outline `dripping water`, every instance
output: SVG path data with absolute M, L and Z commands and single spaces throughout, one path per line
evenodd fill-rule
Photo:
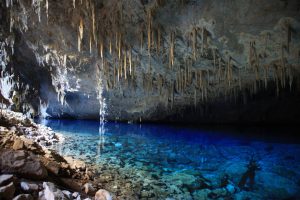
M 98 151 L 98 155 L 101 156 L 101 152 L 103 151 L 105 142 L 105 117 L 106 111 L 105 113 L 106 108 L 105 97 L 104 99 L 103 92 L 104 90 L 102 81 L 103 79 L 103 73 L 99 66 L 98 69 L 98 77 L 99 77 L 97 85 L 97 98 L 99 102 L 99 140 Z M 103 66 L 102 67 L 103 69 Z

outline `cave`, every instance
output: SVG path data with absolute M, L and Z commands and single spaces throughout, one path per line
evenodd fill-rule
M 61 0 L 1 0 L 0 7 L 0 200 L 53 200 L 57 199 L 124 200 L 157 200 L 262 199 L 300 199 L 300 142 L 299 135 L 300 113 L 300 2 L 296 0 Z

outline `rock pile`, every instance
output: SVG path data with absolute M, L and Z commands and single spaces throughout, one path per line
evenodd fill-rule
M 22 115 L 11 111 L 4 111 L 1 117 L 0 128 L 0 200 L 31 200 L 35 199 L 44 200 L 53 200 L 58 199 L 65 200 L 74 199 L 78 200 L 83 199 L 111 200 L 113 198 L 108 191 L 98 188 L 97 184 L 93 181 L 94 173 L 92 167 L 88 166 L 83 162 L 69 157 L 62 157 L 53 150 L 45 148 L 49 145 L 60 142 L 63 138 L 48 128 L 36 124 Z

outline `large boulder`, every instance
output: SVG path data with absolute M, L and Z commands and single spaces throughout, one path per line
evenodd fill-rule
M 16 174 L 22 177 L 27 178 L 39 180 L 46 178 L 48 176 L 46 168 L 44 167 L 37 157 L 30 152 L 29 152 L 22 150 L 17 151 L 13 150 L 5 150 L 0 153 L 0 169 L 2 173 L 9 173 Z

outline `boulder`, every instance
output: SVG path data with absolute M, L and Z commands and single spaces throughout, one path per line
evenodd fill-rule
M 112 200 L 112 198 L 110 194 L 107 190 L 101 189 L 97 191 L 95 195 L 95 200 Z
M 3 200 L 1 199 L 6 200 L 11 200 L 13 198 L 15 191 L 15 187 L 13 183 L 14 182 L 9 183 L 8 185 L 0 187 L 0 199 Z
M 53 183 L 49 182 L 44 182 L 43 185 L 44 190 L 42 191 L 40 195 L 40 199 L 51 200 L 67 200 L 67 199 L 62 191 L 57 188 Z
M 13 200 L 33 200 L 33 199 L 32 195 L 28 194 L 21 194 L 13 198 Z
M 15 150 L 19 150 L 24 149 L 25 145 L 24 146 L 24 141 L 18 138 L 16 138 L 13 145 L 13 149 Z
M 71 190 L 80 192 L 81 191 L 81 187 L 79 183 L 74 179 L 66 178 L 60 178 L 60 180 L 63 186 L 67 187 L 65 188 L 70 188 Z
M 4 173 L 8 173 L 17 174 L 22 177 L 27 178 L 34 179 L 38 180 L 46 178 L 48 176 L 47 171 L 46 169 L 38 159 L 38 158 L 31 153 L 23 150 L 13 151 L 15 150 L 5 150 L 0 153 L 0 170 Z
M 11 182 L 13 181 L 14 176 L 10 174 L 3 174 L 5 175 L 0 175 L 0 186 L 2 186 L 6 185 Z
M 84 162 L 79 160 L 74 159 L 71 157 L 64 157 L 64 158 L 69 164 L 71 168 L 76 170 L 77 169 L 83 171 L 86 169 L 86 166 Z
M 38 191 L 39 190 L 39 186 L 38 185 L 34 183 L 30 183 L 22 181 L 20 184 L 22 190 L 26 192 Z

